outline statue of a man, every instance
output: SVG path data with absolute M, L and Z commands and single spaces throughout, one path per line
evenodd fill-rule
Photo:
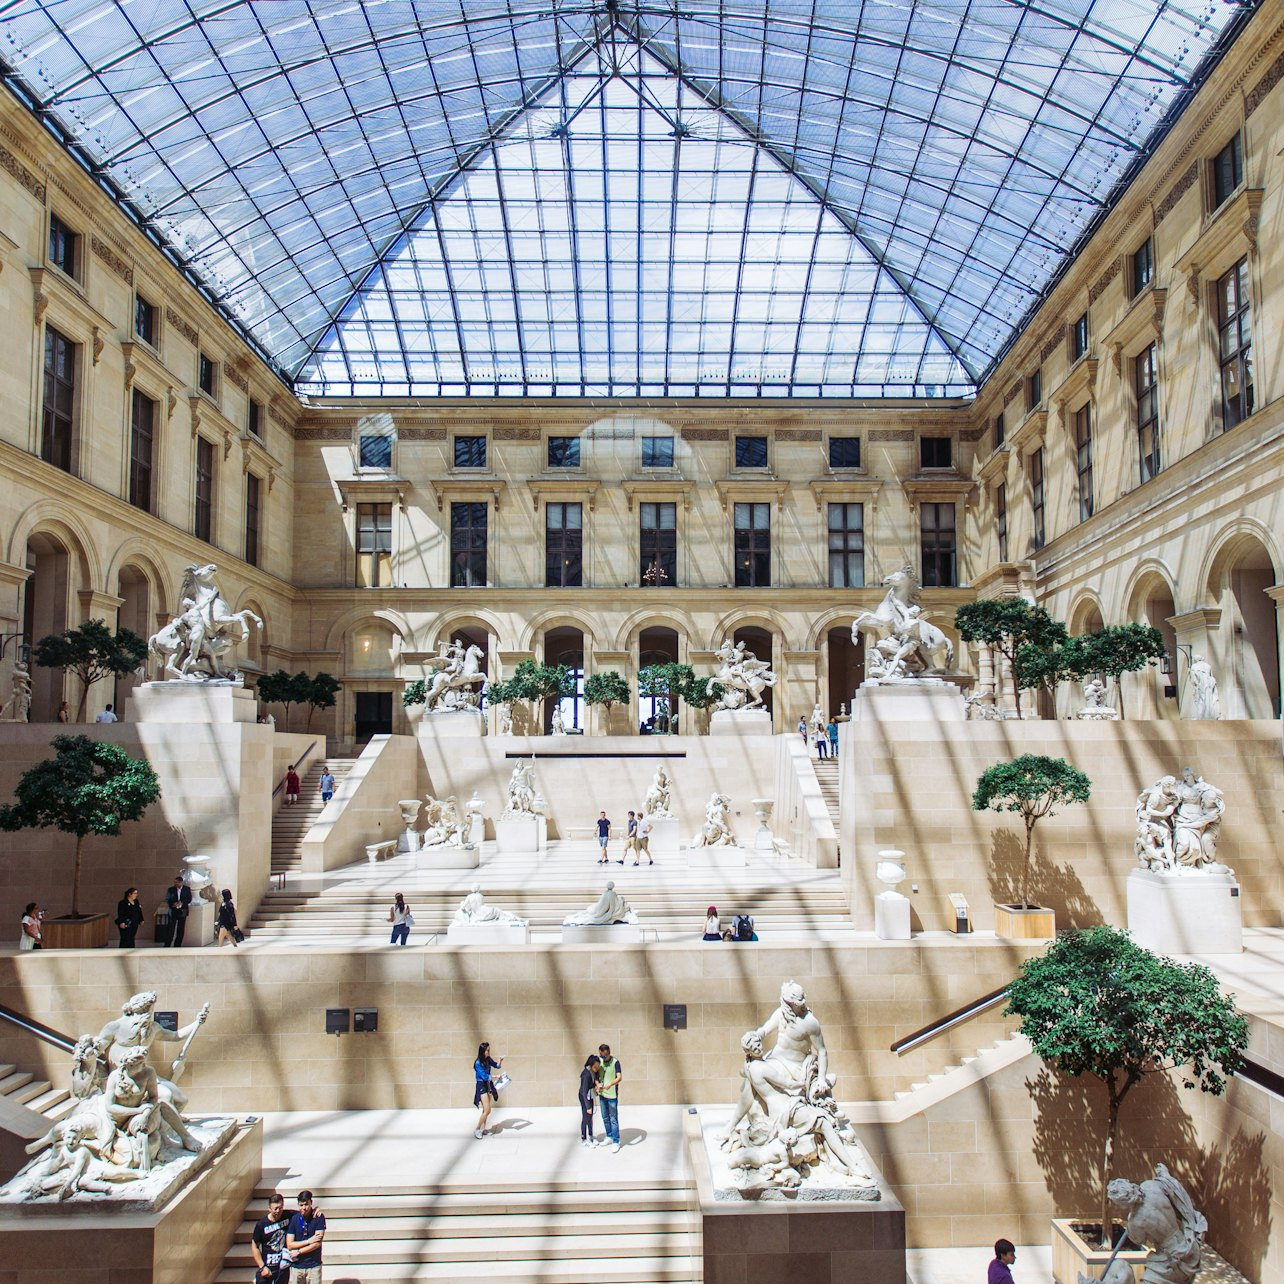
M 1155 869 L 1170 868 L 1175 864 L 1173 841 L 1173 819 L 1179 803 L 1175 777 L 1166 775 L 1139 796 L 1136 806 L 1137 827 L 1135 845 L 1135 853 L 1141 868 Z
M 457 924 L 499 924 L 526 927 L 527 921 L 510 912 L 487 903 L 479 883 L 474 883 L 469 893 L 461 902 L 455 914 L 453 922 Z
M 124 1051 L 115 1069 L 109 1074 L 104 1091 L 104 1132 L 100 1134 L 101 1152 L 104 1157 L 144 1171 L 150 1170 L 153 1160 L 158 1156 L 164 1137 L 162 1125 L 167 1126 L 178 1138 L 184 1149 L 197 1153 L 202 1147 L 188 1130 L 178 1110 L 161 1098 L 158 1075 L 147 1063 L 147 1049 L 141 1046 L 133 1046 Z
M 657 768 L 644 800 L 643 809 L 645 815 L 657 818 L 670 818 L 671 783 L 662 763 Z
M 1203 1239 L 1207 1232 L 1207 1220 L 1194 1206 L 1190 1196 L 1163 1164 L 1158 1164 L 1154 1178 L 1135 1184 L 1123 1179 L 1113 1179 L 1107 1186 L 1108 1199 L 1123 1213 L 1128 1239 L 1137 1245 L 1152 1248 L 1140 1284 L 1192 1284 L 1200 1266 Z M 1114 1284 L 1116 1279 L 1132 1281 L 1132 1268 L 1126 1264 L 1116 1262 L 1102 1280 Z
M 119 1066 L 128 1050 L 141 1047 L 146 1054 L 155 1042 L 184 1044 L 172 1066 L 170 1079 L 158 1079 L 160 1092 L 164 1100 L 180 1110 L 187 1104 L 187 1097 L 176 1085 L 185 1065 L 186 1044 L 208 1017 L 209 1005 L 204 1005 L 192 1023 L 173 1033 L 160 1025 L 153 1019 L 157 996 L 154 992 L 139 992 L 122 1004 L 122 1016 L 108 1023 L 96 1038 L 111 1070 Z

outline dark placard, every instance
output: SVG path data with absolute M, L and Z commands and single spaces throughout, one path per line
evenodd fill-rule
M 164 1011 L 156 1010 L 153 1014 L 154 1023 L 169 1032 L 178 1032 L 178 1011 Z
M 378 1028 L 378 1010 L 374 1008 L 354 1008 L 353 1013 L 353 1032 L 376 1032 Z
M 326 1008 L 325 1027 L 327 1034 L 342 1034 L 350 1031 L 350 1010 L 345 1008 Z
M 664 1018 L 664 1028 L 671 1030 L 685 1030 L 687 1026 L 687 1004 L 664 1004 L 663 1008 Z

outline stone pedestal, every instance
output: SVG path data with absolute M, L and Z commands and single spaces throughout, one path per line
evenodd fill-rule
M 439 737 L 481 737 L 485 732 L 483 716 L 478 709 L 444 709 L 421 714 L 418 724 L 418 734 Z
M 187 919 L 183 947 L 201 947 L 213 944 L 216 916 L 216 908 L 213 903 L 202 899 L 193 899 Z
M 736 846 L 692 847 L 688 848 L 688 866 L 698 868 L 742 868 L 747 864 L 746 850 L 742 847 Z
M 661 818 L 653 820 L 648 842 L 648 849 L 653 858 L 678 856 L 680 846 L 679 821 L 675 818 Z
M 190 724 L 219 723 L 255 723 L 257 719 L 257 701 L 253 690 L 223 682 L 194 682 L 171 681 L 145 683 L 135 688 L 126 701 L 124 717 L 127 722 L 179 723 Z
M 751 736 L 770 736 L 772 732 L 771 716 L 764 708 L 750 710 L 718 710 L 711 715 L 709 735 L 714 736 L 733 736 L 741 738 Z
M 1135 868 L 1129 876 L 1127 886 L 1128 927 L 1138 944 L 1164 954 L 1237 954 L 1243 951 L 1242 918 L 1240 888 L 1229 868 L 1221 866 L 1206 871 L 1194 870 L 1166 874 Z
M 911 928 L 911 910 L 909 898 L 895 891 L 886 891 L 875 897 L 875 936 L 881 940 L 910 940 L 912 935 Z
M 538 818 L 532 814 L 525 813 L 518 815 L 500 816 L 494 823 L 496 847 L 496 851 L 501 854 L 508 853 L 535 854 L 540 850 Z
M 450 844 L 440 844 L 420 848 L 415 857 L 415 867 L 422 870 L 443 869 L 466 869 L 478 867 L 480 862 L 480 846 L 457 846 Z
M 638 924 L 625 924 L 594 926 L 562 926 L 561 944 L 640 944 L 643 940 L 642 928 Z
M 928 678 L 883 684 L 865 683 L 854 693 L 851 718 L 857 721 L 874 721 L 893 726 L 905 720 L 946 722 L 960 722 L 966 720 L 966 705 L 962 692 L 957 686 L 939 679 Z
M 447 929 L 447 943 L 453 945 L 515 945 L 530 944 L 530 927 L 511 924 L 498 923 L 452 924 Z

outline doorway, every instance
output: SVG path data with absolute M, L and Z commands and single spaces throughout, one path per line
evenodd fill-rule
M 354 742 L 359 750 L 375 735 L 392 734 L 393 692 L 355 692 Z

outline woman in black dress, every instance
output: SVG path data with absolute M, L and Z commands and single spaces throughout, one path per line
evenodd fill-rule
M 237 947 L 243 937 L 239 929 L 235 907 L 230 889 L 223 889 L 221 894 L 222 902 L 218 909 L 216 922 L 217 928 L 217 944 L 220 946 L 229 941 Z
M 118 903 L 115 919 L 119 934 L 119 949 L 135 948 L 137 930 L 143 921 L 143 912 L 138 902 L 138 888 L 130 887 L 126 891 L 122 900 Z
M 598 1055 L 594 1054 L 588 1057 L 582 1070 L 578 1092 L 578 1098 L 581 1111 L 581 1144 L 588 1149 L 596 1145 L 594 1138 L 594 1102 L 598 1071 L 601 1063 Z

